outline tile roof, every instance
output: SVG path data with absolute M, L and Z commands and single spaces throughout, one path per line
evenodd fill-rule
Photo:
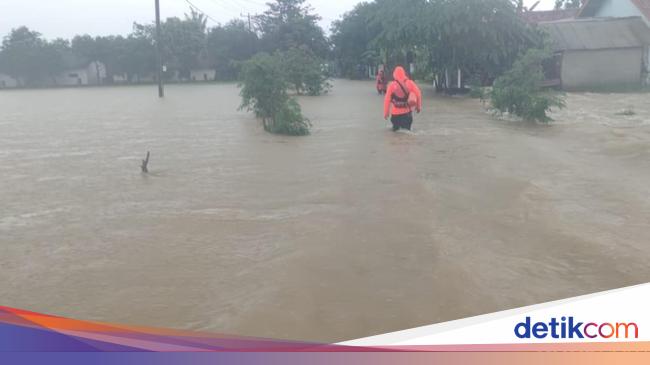
M 560 10 L 538 11 L 529 11 L 521 13 L 522 18 L 528 22 L 534 24 L 542 22 L 554 21 L 574 18 L 578 13 L 578 9 L 565 9 Z

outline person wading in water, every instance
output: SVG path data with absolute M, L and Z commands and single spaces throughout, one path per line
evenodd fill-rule
M 386 93 L 386 79 L 385 74 L 383 69 L 378 72 L 376 80 L 376 87 L 379 94 L 382 95 Z
M 421 91 L 414 81 L 408 78 L 403 67 L 399 66 L 395 68 L 393 75 L 394 80 L 388 86 L 386 93 L 384 104 L 384 118 L 387 120 L 390 115 L 393 126 L 393 130 L 397 131 L 401 129 L 411 130 L 413 119 L 413 109 L 420 114 L 422 107 L 422 100 Z

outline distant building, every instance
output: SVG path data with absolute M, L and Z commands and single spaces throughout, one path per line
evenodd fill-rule
M 119 74 L 113 74 L 110 79 L 110 82 L 114 84 L 124 84 L 129 83 L 129 79 L 127 74 L 126 73 L 123 73 Z
M 586 0 L 583 6 L 576 17 L 580 18 L 599 17 L 614 17 L 618 18 L 623 17 L 641 17 L 650 28 L 650 0 Z M 647 85 L 650 85 L 650 46 L 647 44 L 644 53 L 644 80 Z
M 125 73 L 118 74 L 113 74 L 110 78 L 110 82 L 114 84 L 129 84 L 134 83 L 132 84 L 147 83 L 152 83 L 156 82 L 156 77 L 152 74 L 147 74 L 143 75 L 137 74 L 132 74 L 129 79 L 129 75 Z
M 75 67 L 67 70 L 54 77 L 54 86 L 90 86 L 101 85 L 106 78 L 106 67 L 103 63 L 94 61 L 82 66 Z
M 216 64 L 216 60 L 212 57 L 209 54 L 205 49 L 198 55 L 197 64 L 190 70 L 189 75 L 189 81 L 194 82 L 206 82 L 215 81 L 217 77 Z
M 32 80 L 28 86 L 43 86 L 47 87 L 68 86 L 84 86 L 101 85 L 106 78 L 106 66 L 100 62 L 93 62 L 87 63 L 76 60 L 74 63 L 68 63 L 70 68 L 52 77 L 45 78 L 41 80 Z M 18 80 L 6 74 L 0 74 L 0 89 L 23 87 L 27 84 L 22 80 Z
M 591 18 L 542 23 L 539 25 L 550 34 L 556 53 L 556 67 L 550 78 L 557 80 L 562 88 L 567 90 L 584 89 L 592 89 L 612 87 L 640 87 L 647 79 L 647 50 L 650 43 L 650 29 L 641 17 L 631 17 L 627 18 Z
M 216 69 L 204 68 L 200 68 L 202 69 L 194 69 L 190 71 L 190 80 L 193 82 L 204 82 L 215 81 L 216 79 Z
M 19 86 L 19 81 L 10 76 L 5 74 L 0 74 L 0 89 L 10 88 L 14 88 Z

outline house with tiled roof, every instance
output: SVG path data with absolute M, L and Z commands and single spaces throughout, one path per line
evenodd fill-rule
M 588 18 L 614 18 L 639 17 L 645 22 L 646 26 L 650 27 L 650 0 L 586 0 L 575 18 L 581 19 Z M 646 44 L 643 53 L 643 78 L 646 85 L 650 85 L 650 44 Z
M 641 87 L 647 81 L 647 50 L 650 43 L 650 29 L 640 17 L 610 18 L 583 18 L 553 22 L 540 23 L 539 26 L 549 34 L 556 54 L 555 70 L 546 76 L 553 81 L 553 85 L 561 86 L 565 90 L 631 89 Z

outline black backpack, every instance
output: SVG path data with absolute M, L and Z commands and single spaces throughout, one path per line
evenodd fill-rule
M 400 87 L 404 93 L 405 97 L 399 97 L 393 93 L 391 99 L 392 102 L 395 107 L 402 108 L 410 108 L 408 101 L 409 99 L 410 93 L 407 88 L 403 87 L 405 86 L 400 82 L 396 80 L 395 81 Z

